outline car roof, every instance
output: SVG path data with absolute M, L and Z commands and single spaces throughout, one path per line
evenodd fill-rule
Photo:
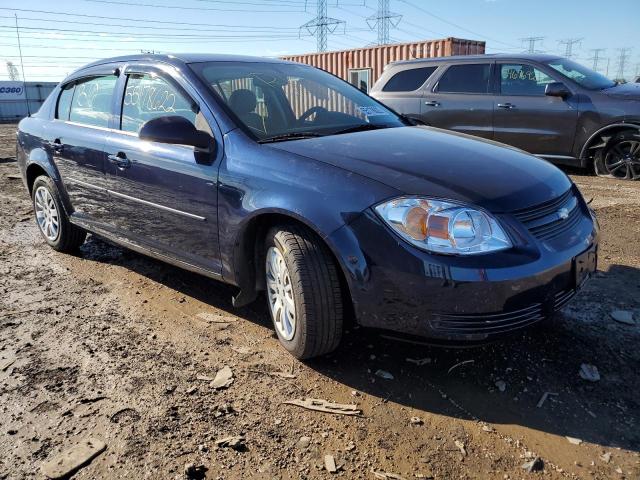
M 142 54 L 130 55 L 107 58 L 93 62 L 81 67 L 81 69 L 112 63 L 116 63 L 140 61 L 156 61 L 178 66 L 182 64 L 206 62 L 236 62 L 259 63 L 293 63 L 281 59 L 264 57 L 247 56 L 228 54 L 183 53 L 181 54 Z
M 420 64 L 451 63 L 481 61 L 504 60 L 527 60 L 539 62 L 558 59 L 563 57 L 557 55 L 541 54 L 512 54 L 499 53 L 495 54 L 467 55 L 447 56 L 443 57 L 425 58 L 421 58 L 391 62 L 388 66 L 395 65 Z

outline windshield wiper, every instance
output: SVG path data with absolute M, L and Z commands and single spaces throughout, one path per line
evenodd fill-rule
M 258 143 L 273 143 L 283 141 L 311 138 L 319 137 L 324 135 L 314 132 L 291 132 L 289 133 L 276 135 L 259 140 Z
M 361 124 L 333 132 L 334 135 L 352 133 L 363 131 L 374 130 L 380 129 L 389 128 L 388 126 L 384 125 L 378 125 L 367 123 Z

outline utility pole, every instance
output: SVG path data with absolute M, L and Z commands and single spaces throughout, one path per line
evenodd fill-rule
M 537 42 L 541 42 L 543 41 L 545 37 L 540 36 L 538 37 L 526 37 L 521 39 L 521 41 L 525 43 L 525 44 L 528 43 L 528 47 L 526 50 L 526 52 L 531 54 L 540 52 L 535 48 Z
M 23 86 L 25 94 L 26 103 L 28 116 L 31 116 L 29 101 L 28 92 L 26 83 L 26 79 L 24 71 L 24 62 L 22 53 L 21 44 L 17 14 L 14 14 L 15 18 L 16 33 L 20 59 L 23 81 Z
M 626 68 L 626 64 L 629 58 L 629 53 L 632 49 L 628 47 L 618 49 L 619 54 L 618 61 L 618 72 L 616 80 L 623 80 L 625 74 Z
M 11 61 L 7 61 L 6 63 L 7 73 L 8 71 L 9 80 L 14 81 L 18 81 L 20 80 L 20 76 L 17 68 L 13 62 Z
M 578 47 L 583 39 L 584 38 L 567 38 L 569 39 L 560 40 L 558 44 L 565 45 L 565 51 L 564 55 L 565 57 L 570 59 L 574 56 L 573 52 L 573 48 L 576 44 Z
M 592 49 L 591 52 L 593 52 L 593 57 L 592 55 L 591 59 L 593 62 L 593 70 L 598 72 L 599 68 L 599 62 L 601 58 L 600 54 L 606 51 L 606 49 L 602 48 L 598 48 L 596 49 Z
M 378 7 L 377 14 L 371 16 L 366 19 L 368 25 L 371 30 L 375 30 L 377 27 L 377 45 L 383 45 L 388 44 L 390 40 L 389 32 L 391 27 L 397 27 L 403 17 L 401 15 L 390 12 L 389 3 L 390 5 L 390 0 L 378 0 Z
M 342 20 L 328 17 L 327 4 L 327 0 L 317 0 L 317 13 L 316 17 L 300 27 L 300 35 L 302 35 L 302 30 L 306 30 L 311 35 L 317 37 L 317 52 L 325 52 L 327 48 L 327 38 L 329 33 L 334 33 L 338 26 L 346 23 Z

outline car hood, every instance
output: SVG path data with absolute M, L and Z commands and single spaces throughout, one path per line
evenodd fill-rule
M 611 88 L 602 91 L 602 93 L 609 97 L 621 99 L 632 100 L 640 100 L 640 83 L 628 83 L 626 84 L 621 84 Z
M 465 135 L 427 127 L 400 127 L 277 143 L 270 147 L 304 156 L 371 178 L 394 188 L 403 194 L 425 195 L 456 200 L 480 206 L 496 213 L 511 211 L 539 204 L 554 198 L 567 191 L 571 183 L 566 175 L 550 163 L 511 147 Z

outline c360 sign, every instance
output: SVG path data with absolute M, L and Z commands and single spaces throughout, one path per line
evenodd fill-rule
M 14 100 L 18 100 L 25 99 L 24 85 L 22 82 L 6 81 L 0 81 L 0 101 Z

